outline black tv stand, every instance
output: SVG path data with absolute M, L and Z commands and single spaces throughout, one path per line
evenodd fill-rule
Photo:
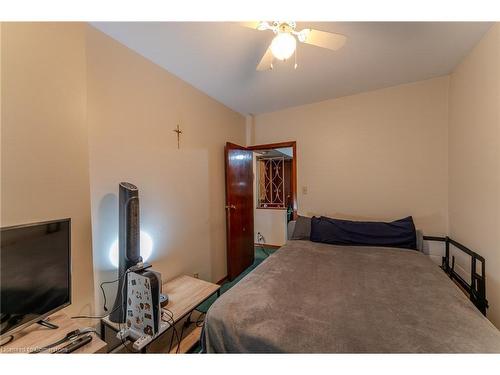
M 44 320 L 40 320 L 36 323 L 50 329 L 57 329 L 60 327 L 56 325 L 48 322 L 49 321 Z

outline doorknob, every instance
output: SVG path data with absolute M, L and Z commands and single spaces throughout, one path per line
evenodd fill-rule
M 225 208 L 228 209 L 236 209 L 235 205 L 231 205 L 233 204 L 229 205 L 226 205 Z

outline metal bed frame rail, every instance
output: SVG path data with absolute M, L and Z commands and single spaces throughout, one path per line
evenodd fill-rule
M 458 242 L 448 237 L 423 236 L 423 239 L 429 241 L 445 242 L 445 256 L 442 257 L 442 263 L 441 267 L 443 270 L 451 279 L 456 281 L 469 295 L 471 301 L 485 317 L 488 306 L 488 302 L 486 298 L 485 262 L 485 259 L 480 255 Z M 471 257 L 470 271 L 471 279 L 471 283 L 470 284 L 459 275 L 455 270 L 455 257 L 451 256 L 451 267 L 450 264 L 450 245 L 451 245 L 465 253 Z M 481 264 L 481 274 L 477 274 L 477 264 L 478 260 Z

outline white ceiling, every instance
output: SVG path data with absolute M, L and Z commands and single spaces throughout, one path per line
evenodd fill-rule
M 308 27 L 344 34 L 348 37 L 346 45 L 336 52 L 304 44 L 298 44 L 298 70 L 293 70 L 293 62 L 277 62 L 273 71 L 256 72 L 255 68 L 268 46 L 273 36 L 271 31 L 258 31 L 242 27 L 237 23 L 211 22 L 105 22 L 91 24 L 95 27 L 229 107 L 243 114 L 256 114 L 400 84 L 422 80 L 450 73 L 461 60 L 473 47 L 492 24 L 488 23 L 456 22 L 434 22 L 430 23 L 412 22 L 358 22 L 298 23 L 297 29 Z

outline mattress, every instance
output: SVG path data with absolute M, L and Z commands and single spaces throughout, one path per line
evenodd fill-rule
M 269 257 L 231 289 L 222 295 L 208 310 L 202 335 L 202 346 L 207 353 L 467 353 L 500 353 L 500 333 L 476 308 L 444 272 L 425 255 L 417 251 L 391 248 L 338 246 L 302 241 L 291 241 Z

